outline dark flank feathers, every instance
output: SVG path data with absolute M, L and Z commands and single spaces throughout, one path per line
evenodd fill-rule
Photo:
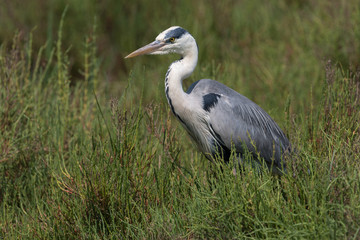
M 217 103 L 219 98 L 221 98 L 222 97 L 218 94 L 214 93 L 210 93 L 203 96 L 203 109 L 208 112 L 209 112 L 211 108 L 213 108 Z

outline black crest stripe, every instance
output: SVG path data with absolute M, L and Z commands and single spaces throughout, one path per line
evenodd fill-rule
M 168 32 L 165 36 L 165 38 L 169 38 L 173 37 L 175 38 L 179 38 L 184 34 L 188 32 L 184 29 L 180 27 L 179 27 L 177 28 L 176 28 Z

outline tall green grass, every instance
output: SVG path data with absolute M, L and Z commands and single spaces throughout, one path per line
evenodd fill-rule
M 357 1 L 344 1 L 329 3 L 325 1 L 272 1 L 268 3 L 219 1 L 164 4 L 161 13 L 156 4 L 118 2 L 122 14 L 114 15 L 115 8 L 105 8 L 106 3 L 85 2 L 84 6 L 97 16 L 79 35 L 72 35 L 85 19 L 79 14 L 81 3 L 74 0 L 64 11 L 64 2 L 50 1 L 45 15 L 54 21 L 43 39 L 35 33 L 39 30 L 20 31 L 0 46 L 0 238 L 43 239 L 245 239 L 273 238 L 320 239 L 358 239 L 360 235 L 360 103 L 360 71 L 354 66 L 358 65 L 359 6 L 351 4 Z M 163 76 L 168 65 L 175 57 L 143 57 L 125 64 L 121 60 L 115 61 L 123 70 L 116 72 L 106 58 L 115 59 L 114 53 L 123 55 L 152 40 L 158 32 L 173 24 L 183 25 L 197 38 L 200 50 L 199 66 L 186 84 L 198 79 L 208 77 L 215 78 L 253 99 L 267 110 L 280 123 L 297 151 L 288 159 L 289 173 L 278 180 L 265 171 L 261 176 L 248 167 L 243 174 L 232 175 L 233 166 L 209 162 L 199 153 L 170 112 L 163 94 Z M 109 35 L 119 41 L 118 46 L 105 37 L 106 20 L 109 25 Z M 181 17 L 184 12 L 194 16 L 195 20 Z M 153 27 L 148 29 L 144 22 L 154 20 Z M 119 35 L 113 32 L 111 22 L 118 28 Z M 138 8 L 142 4 L 150 8 L 149 12 Z M 104 40 L 111 51 L 104 50 Z M 24 12 L 17 8 L 13 15 Z M 152 16 L 167 20 L 166 24 Z

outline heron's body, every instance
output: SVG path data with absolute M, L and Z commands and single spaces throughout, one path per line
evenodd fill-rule
M 154 42 L 132 53 L 127 57 L 131 57 L 147 53 L 154 54 L 178 53 L 183 57 L 170 65 L 165 78 L 165 91 L 167 99 L 172 111 L 182 124 L 199 148 L 207 158 L 212 159 L 218 154 L 228 163 L 233 146 L 239 158 L 247 151 L 251 152 L 255 161 L 260 162 L 262 158 L 269 168 L 275 173 L 280 174 L 280 170 L 285 170 L 285 165 L 282 159 L 284 153 L 290 149 L 290 143 L 280 128 L 264 110 L 247 98 L 219 82 L 208 79 L 203 79 L 193 83 L 187 91 L 183 90 L 182 81 L 191 75 L 197 65 L 198 55 L 198 50 L 195 39 L 185 30 L 179 27 L 171 27 L 160 34 Z

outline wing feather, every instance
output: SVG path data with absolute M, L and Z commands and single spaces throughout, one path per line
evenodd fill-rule
M 211 93 L 219 95 L 216 105 L 213 106 L 208 113 L 209 123 L 216 136 L 214 136 L 220 142 L 230 150 L 233 144 L 240 155 L 244 153 L 246 148 L 256 156 L 259 154 L 265 160 L 268 165 L 273 164 L 279 167 L 283 167 L 281 162 L 282 153 L 290 149 L 290 144 L 283 132 L 273 119 L 260 107 L 249 99 L 226 86 L 213 80 L 207 79 L 202 79 L 192 85 L 189 89 L 192 95 L 204 96 Z

